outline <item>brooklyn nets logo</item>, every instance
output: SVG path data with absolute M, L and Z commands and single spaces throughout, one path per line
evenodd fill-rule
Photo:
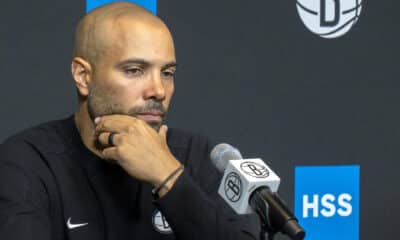
M 360 15 L 362 7 L 362 0 L 297 0 L 297 7 L 298 13 L 303 22 L 310 31 L 324 38 L 336 38 L 341 36 L 348 32 L 354 25 L 357 21 Z
M 172 230 L 169 225 L 165 218 L 159 210 L 156 210 L 153 215 L 152 220 L 153 226 L 156 231 L 163 234 L 171 234 L 172 232 Z
M 260 178 L 266 178 L 269 176 L 269 172 L 267 168 L 265 166 L 258 163 L 246 161 L 246 162 L 241 163 L 240 168 L 247 174 L 253 177 Z
M 237 202 L 240 198 L 242 194 L 242 183 L 240 177 L 237 173 L 233 172 L 232 172 L 227 175 L 227 176 L 224 183 L 224 189 L 226 198 L 230 200 L 232 202 Z

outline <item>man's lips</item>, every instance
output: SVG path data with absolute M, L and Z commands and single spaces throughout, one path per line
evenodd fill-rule
M 161 122 L 164 116 L 164 113 L 162 111 L 156 110 L 149 110 L 151 111 L 142 112 L 137 114 L 137 118 L 141 119 L 147 122 Z

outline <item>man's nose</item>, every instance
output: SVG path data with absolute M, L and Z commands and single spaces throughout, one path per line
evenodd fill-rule
M 159 72 L 153 72 L 153 74 L 152 72 L 147 80 L 149 80 L 148 81 L 146 85 L 146 88 L 144 92 L 144 98 L 147 99 L 154 98 L 152 99 L 163 100 L 165 97 L 165 88 L 164 83 L 161 77 Z

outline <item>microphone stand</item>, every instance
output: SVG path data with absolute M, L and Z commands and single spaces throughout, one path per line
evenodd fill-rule
M 268 186 L 264 186 L 255 190 L 250 197 L 249 204 L 258 215 L 262 223 L 263 230 L 268 233 L 268 239 L 272 240 L 277 232 L 280 232 L 284 234 L 289 236 L 293 240 L 302 240 L 305 236 L 305 232 L 303 228 L 299 225 L 297 220 L 293 214 L 283 201 L 277 194 L 272 192 Z

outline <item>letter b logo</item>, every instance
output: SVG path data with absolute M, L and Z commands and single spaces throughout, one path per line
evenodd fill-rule
M 340 13 L 340 2 L 339 0 L 320 0 L 320 26 L 323 27 L 332 27 L 338 24 L 339 23 Z M 332 19 L 327 20 L 329 19 L 327 18 L 330 12 L 333 16 Z M 333 2 L 332 6 L 327 5 L 327 1 Z M 329 8 L 332 11 L 327 11 L 329 6 Z
M 297 0 L 297 10 L 300 17 L 305 26 L 312 32 L 324 38 L 334 38 L 339 37 L 347 33 L 355 24 L 360 16 L 362 8 L 362 0 Z

